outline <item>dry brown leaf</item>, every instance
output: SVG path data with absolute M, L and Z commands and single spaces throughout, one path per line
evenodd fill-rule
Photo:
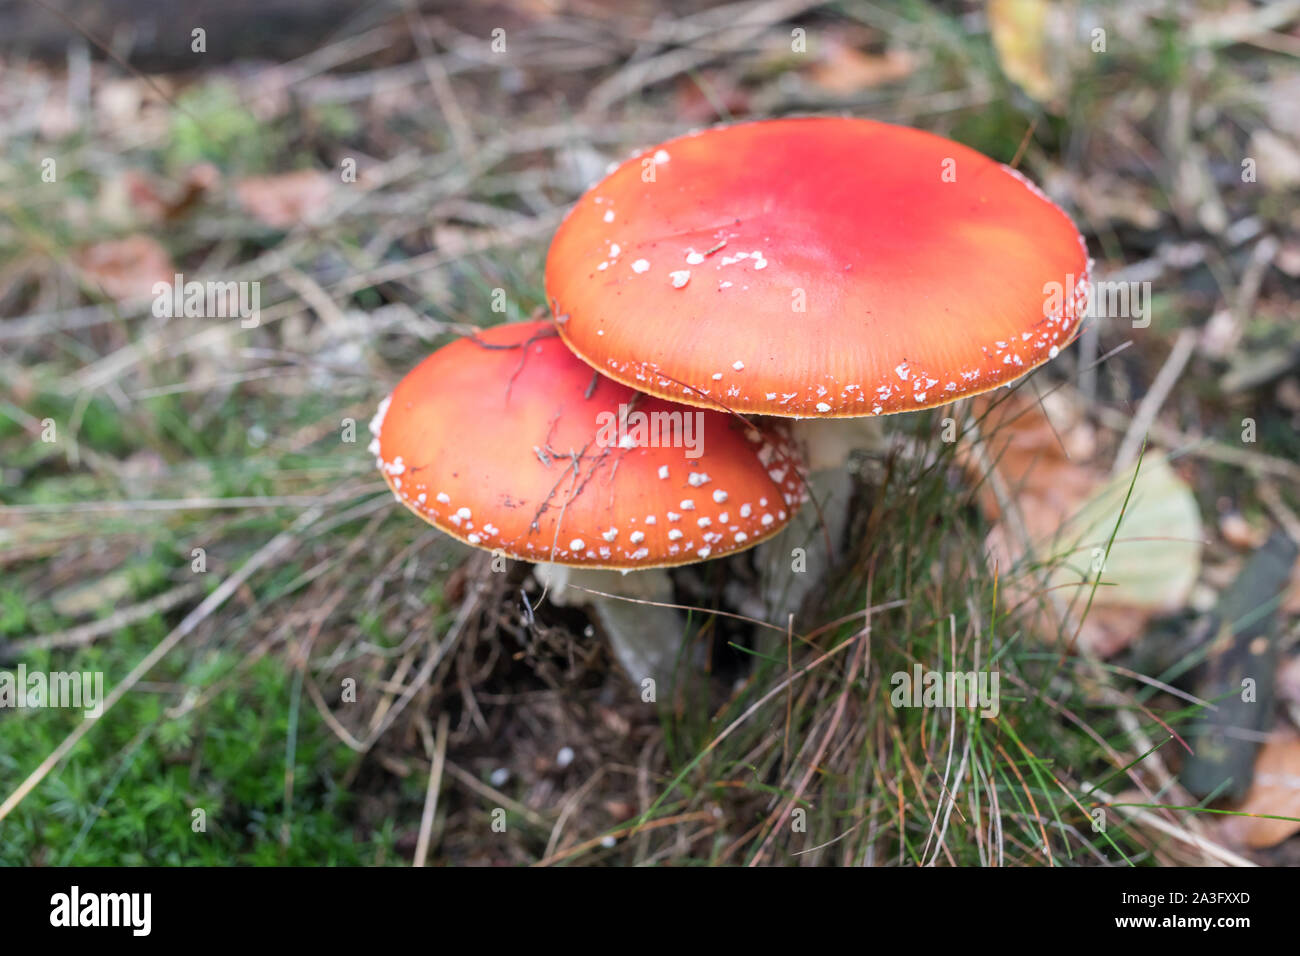
M 1228 817 L 1222 825 L 1224 840 L 1235 844 L 1258 849 L 1272 847 L 1300 831 L 1300 735 L 1288 727 L 1281 727 L 1269 737 L 1257 754 L 1252 784 L 1243 801 L 1234 808 L 1237 812 L 1298 818 L 1294 820 L 1282 820 L 1257 817 Z
M 243 179 L 236 184 L 236 192 L 243 207 L 258 220 L 273 228 L 286 230 L 316 217 L 324 206 L 332 190 L 332 180 L 325 174 L 315 170 L 302 170 L 289 173 Z
M 165 181 L 141 171 L 129 169 L 107 182 L 100 197 L 101 212 L 108 218 L 155 224 L 178 219 L 193 209 L 205 193 L 215 186 L 220 179 L 220 172 L 209 162 L 189 167 L 179 183 Z
M 173 281 L 176 270 L 168 253 L 156 240 L 146 235 L 138 234 L 121 239 L 95 243 L 81 249 L 73 255 L 73 260 L 89 283 L 103 290 L 106 295 L 116 300 L 127 301 L 152 297 L 155 283 Z
M 1062 445 L 1066 433 L 1073 429 L 1074 422 L 1064 418 L 1058 422 L 1049 420 L 1044 409 L 1031 399 L 1012 394 L 996 404 L 993 399 L 977 399 L 973 413 L 980 416 L 991 462 L 1020 506 L 1032 538 L 1051 532 L 1075 511 L 1104 476 L 1100 469 L 1078 464 L 1067 457 Z M 979 504 L 991 521 L 1002 518 L 999 502 L 991 482 L 981 484 Z M 968 467 L 979 469 L 974 461 L 967 459 Z
M 152 177 L 136 170 L 126 170 L 121 174 L 120 185 L 125 194 L 124 198 L 128 209 L 143 219 L 152 222 L 159 222 L 165 217 L 168 205 L 162 194 L 162 189 Z

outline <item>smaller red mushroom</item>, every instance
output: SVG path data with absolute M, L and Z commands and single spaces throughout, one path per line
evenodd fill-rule
M 646 396 L 595 373 L 568 350 L 547 321 L 496 326 L 437 350 L 407 375 L 381 405 L 371 425 L 376 464 L 400 502 L 428 522 L 469 545 L 526 561 L 624 572 L 693 563 L 745 550 L 779 532 L 803 500 L 801 466 L 784 426 L 767 422 L 755 428 L 736 416 L 676 404 Z M 619 591 L 618 576 L 601 578 L 592 590 Z M 653 622 L 644 607 L 636 606 L 642 629 Z

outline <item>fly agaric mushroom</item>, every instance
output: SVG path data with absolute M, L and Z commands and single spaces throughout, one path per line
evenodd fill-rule
M 1087 302 L 1089 262 L 1085 244 L 1071 220 L 1023 175 L 962 145 L 919 130 L 859 119 L 808 118 L 764 121 L 715 128 L 673 140 L 624 163 L 584 195 L 565 218 L 549 249 L 545 281 L 561 335 L 575 353 L 605 375 L 644 392 L 689 404 L 791 418 L 876 416 L 937 406 L 1008 383 L 1052 357 L 1074 337 Z
M 1087 307 L 1090 262 L 1083 239 L 1067 215 L 1020 173 L 959 144 L 922 131 L 859 119 L 805 117 L 718 127 L 672 140 L 628 160 L 585 194 L 565 218 L 548 252 L 546 286 L 561 336 L 574 352 L 602 374 L 647 393 L 694 405 L 791 418 L 863 418 L 855 428 L 803 427 L 815 498 L 827 490 L 818 473 L 841 467 L 852 448 L 879 435 L 871 417 L 934 407 L 1008 383 L 1058 354 L 1074 337 Z M 838 535 L 848 494 L 841 482 L 841 506 L 821 509 Z
M 751 428 L 735 416 L 677 405 L 644 395 L 594 373 L 566 349 L 548 321 L 495 326 L 439 349 L 408 374 L 382 404 L 370 425 L 378 467 L 400 502 L 428 522 L 469 545 L 526 561 L 623 572 L 692 563 L 744 550 L 780 531 L 802 500 L 801 464 L 781 427 Z M 595 605 L 622 658 L 650 658 L 666 637 L 679 638 L 680 626 L 670 635 L 641 632 L 666 627 L 666 609 L 606 600 Z M 594 590 L 623 591 L 617 574 L 585 579 Z M 667 579 L 660 570 L 659 585 L 641 580 L 638 591 L 661 593 Z M 651 641 L 633 655 L 626 648 Z

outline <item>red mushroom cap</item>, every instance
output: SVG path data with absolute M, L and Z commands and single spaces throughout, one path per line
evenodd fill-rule
M 545 283 L 561 334 L 575 353 L 604 374 L 644 392 L 692 404 L 789 417 L 839 417 L 894 413 L 941 405 L 1013 380 L 1051 357 L 1074 337 L 1087 305 L 1089 261 L 1083 239 L 1068 217 L 1021 174 L 955 142 L 918 130 L 857 119 L 811 118 L 766 121 L 715 128 L 673 140 L 627 161 L 580 199 L 561 226 L 549 250 Z
M 383 403 L 371 424 L 379 467 L 399 500 L 423 519 L 467 543 L 523 560 L 605 568 L 635 569 L 691 563 L 745 549 L 781 530 L 802 499 L 802 481 L 795 453 L 779 423 L 752 428 L 735 416 L 664 402 L 595 374 L 566 348 L 548 321 L 496 326 L 437 350 L 407 375 Z

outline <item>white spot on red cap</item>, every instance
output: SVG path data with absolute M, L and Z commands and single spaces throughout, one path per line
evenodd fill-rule
M 369 424 L 369 430 L 376 438 L 380 437 L 382 426 L 388 409 L 391 403 L 391 395 L 382 399 L 378 406 L 376 413 L 372 418 Z

